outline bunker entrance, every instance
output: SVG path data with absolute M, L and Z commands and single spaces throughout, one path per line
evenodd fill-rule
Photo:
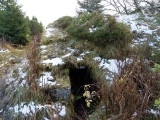
M 96 105 L 98 100 L 97 101 L 98 95 L 94 94 L 94 95 L 91 93 L 98 93 L 98 87 L 96 83 L 96 81 L 93 77 L 92 72 L 92 68 L 87 66 L 79 66 L 77 67 L 73 67 L 69 68 L 69 73 L 71 88 L 71 94 L 72 94 L 74 98 L 73 102 L 74 110 L 75 116 L 74 114 L 74 119 L 77 120 L 81 119 L 85 119 L 86 116 L 92 113 Z

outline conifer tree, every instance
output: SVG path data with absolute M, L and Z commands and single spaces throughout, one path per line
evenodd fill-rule
M 30 21 L 30 34 L 31 36 L 40 35 L 43 33 L 43 27 L 42 22 L 41 24 L 35 16 L 34 15 Z
M 82 1 L 78 0 L 78 3 L 80 7 L 80 11 L 79 9 L 78 14 L 80 14 L 84 12 L 88 12 L 91 13 L 95 11 L 98 12 L 102 13 L 104 10 L 104 6 L 101 4 L 102 0 L 84 0 Z
M 3 2 L 0 2 L 0 37 L 5 39 L 7 41 L 13 44 L 19 44 L 23 45 L 27 44 L 28 40 L 27 37 L 29 34 L 29 27 L 28 27 L 26 18 L 23 12 L 22 11 L 20 6 L 13 0 L 0 0 Z

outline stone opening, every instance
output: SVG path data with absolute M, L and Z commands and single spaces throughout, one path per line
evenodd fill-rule
M 86 92 L 85 91 L 84 89 L 85 85 L 90 85 L 89 91 L 91 92 L 92 91 L 98 91 L 98 88 L 96 84 L 96 80 L 93 77 L 92 72 L 92 68 L 87 66 L 80 66 L 76 67 L 73 67 L 69 68 L 69 73 L 71 88 L 71 93 L 74 97 L 73 106 L 74 106 L 74 110 L 75 114 L 76 114 L 74 119 L 77 120 L 81 119 L 85 119 L 85 117 L 93 111 L 96 105 L 95 103 L 89 107 L 87 107 L 86 102 L 86 97 L 85 97 L 82 95 Z

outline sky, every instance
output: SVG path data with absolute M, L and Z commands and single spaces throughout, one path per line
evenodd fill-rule
M 32 18 L 32 16 L 36 16 L 39 21 L 43 23 L 44 26 L 46 26 L 50 23 L 51 23 L 61 17 L 64 16 L 68 15 L 69 16 L 76 16 L 76 8 L 78 7 L 77 2 L 77 0 L 17 0 L 18 4 L 21 5 L 22 5 L 22 11 L 25 12 L 28 17 L 29 15 L 29 18 Z

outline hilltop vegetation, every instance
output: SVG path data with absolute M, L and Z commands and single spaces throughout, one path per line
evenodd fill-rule
M 102 96 L 102 101 L 105 105 L 105 110 L 106 114 L 104 116 L 103 110 L 94 112 L 88 119 L 93 119 L 95 114 L 100 114 L 103 119 L 132 119 L 130 118 L 139 119 L 159 119 L 152 114 L 155 109 L 158 116 L 159 113 L 159 109 L 157 105 L 159 97 L 159 76 L 157 72 L 157 68 L 159 65 L 159 45 L 156 43 L 159 43 L 159 25 L 157 24 L 159 20 L 159 12 L 150 13 L 142 8 L 140 11 L 133 14 L 129 11 L 126 13 L 129 15 L 121 15 L 117 17 L 109 15 L 96 11 L 91 11 L 86 12 L 88 7 L 86 7 L 86 11 L 82 13 L 82 12 L 76 17 L 65 16 L 60 18 L 52 23 L 47 27 L 51 30 L 53 29 L 52 34 L 49 39 L 58 44 L 60 51 L 65 51 L 65 47 L 75 49 L 75 52 L 70 55 L 65 62 L 70 62 L 76 65 L 79 63 L 79 60 L 84 61 L 81 63 L 83 66 L 83 62 L 90 65 L 94 69 L 95 64 L 93 59 L 97 56 L 101 57 L 99 61 L 100 62 L 99 66 L 103 66 L 105 68 L 108 61 L 114 59 L 118 60 L 117 64 L 118 70 L 113 72 L 115 75 L 111 81 L 114 83 L 108 84 L 107 80 L 109 82 L 111 77 L 106 71 L 103 73 L 106 77 L 107 81 L 104 78 L 98 78 L 99 87 L 101 87 L 100 91 Z M 98 76 L 102 73 L 98 71 L 98 68 L 96 68 L 93 76 Z M 89 102 L 87 102 L 87 104 L 94 104 Z M 149 111 L 146 113 L 147 108 Z M 107 69 L 111 70 L 109 67 Z M 135 112 L 137 114 L 134 116 Z M 87 108 L 86 113 L 87 115 Z
M 91 0 L 77 1 L 80 7 L 77 11 L 77 16 L 63 16 L 47 26 L 47 30 L 51 31 L 49 36 L 44 37 L 44 29 L 42 24 L 34 17 L 30 20 L 22 11 L 20 6 L 13 0 L 2 0 L 0 3 L 0 35 L 2 47 L 0 49 L 0 98 L 4 98 L 0 100 L 0 116 L 8 120 L 49 120 L 72 120 L 107 120 L 111 119 L 116 120 L 118 119 L 123 120 L 130 119 L 139 120 L 143 119 L 147 120 L 160 118 L 160 66 L 160 24 L 159 1 L 154 2 L 139 0 L 134 0 L 129 3 L 125 0 L 115 2 L 108 0 L 104 1 L 113 6 L 114 11 L 120 12 L 118 15 L 109 15 L 106 10 L 108 8 L 102 4 L 102 0 Z M 137 3 L 145 3 L 146 8 Z M 134 7 L 130 10 L 131 5 Z
M 25 45 L 29 43 L 31 36 L 35 35 L 35 31 L 37 35 L 38 34 L 42 34 L 43 30 L 43 28 L 42 23 L 39 23 L 36 17 L 33 17 L 32 20 L 28 20 L 30 19 L 26 16 L 25 17 L 25 13 L 22 12 L 21 7 L 14 1 L 16 0 L 5 0 L 0 2 L 0 35 L 1 41 L 5 41 L 11 43 L 11 44 L 20 45 Z

